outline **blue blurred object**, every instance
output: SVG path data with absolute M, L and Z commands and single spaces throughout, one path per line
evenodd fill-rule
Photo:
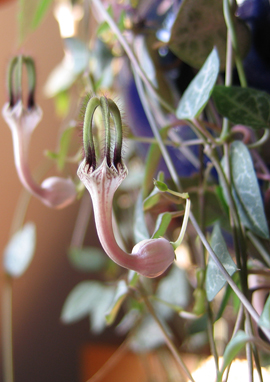
M 265 91 L 270 92 L 270 7 L 269 0 L 245 0 L 242 5 L 238 9 L 238 16 L 248 24 L 251 30 L 252 37 L 251 48 L 248 54 L 244 60 L 244 67 L 249 87 L 250 86 Z
M 129 124 L 132 131 L 135 136 L 148 137 L 153 137 L 152 131 L 140 100 L 134 80 L 131 74 L 126 79 L 123 87 L 122 88 L 124 95 L 125 109 L 129 119 Z M 178 173 L 179 177 L 187 177 L 198 171 L 199 167 L 199 158 L 198 160 L 199 150 L 198 146 L 191 146 L 188 148 L 183 149 L 189 152 L 182 151 L 178 148 L 168 147 L 168 150 Z M 182 126 L 173 129 L 174 138 L 173 141 L 178 142 L 196 138 L 195 135 L 189 126 Z M 139 143 L 138 148 L 143 156 L 146 156 L 149 144 Z M 158 170 L 164 171 L 166 176 L 169 176 L 164 160 L 162 159 Z

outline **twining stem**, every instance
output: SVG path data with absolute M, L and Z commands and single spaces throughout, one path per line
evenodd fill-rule
M 190 146 L 199 145 L 203 143 L 203 140 L 199 139 L 190 139 L 192 140 L 187 140 L 180 143 L 177 143 L 170 140 L 164 140 L 164 144 L 167 146 L 171 146 L 177 148 L 185 147 Z M 157 143 L 156 139 L 155 138 L 129 135 L 127 138 L 131 140 L 136 141 L 143 143 L 148 143 L 153 144 Z
M 12 278 L 8 275 L 4 273 L 4 279 L 2 297 L 2 334 L 3 368 L 3 382 L 14 382 L 13 361 L 13 351 L 12 328 Z
M 201 136 L 205 143 L 209 143 L 211 142 L 214 147 L 216 144 L 216 142 L 214 138 L 199 122 L 196 118 L 195 118 L 190 121 L 190 122 L 196 129 L 197 130 L 196 132 L 197 136 L 199 131 L 200 134 L 199 135 Z
M 215 364 L 216 372 L 216 376 L 218 375 L 219 369 L 219 363 L 218 354 L 214 337 L 214 333 L 213 316 L 211 308 L 209 303 L 208 302 L 207 309 L 207 327 L 208 331 L 209 343 L 211 351 L 212 356 L 213 354 Z
M 144 92 L 142 82 L 135 70 L 133 72 L 136 85 L 138 92 L 142 102 L 143 107 L 152 130 L 154 136 L 160 148 L 160 150 L 167 166 L 170 173 L 174 182 L 177 186 L 178 190 L 181 192 L 182 187 L 181 189 L 180 181 L 179 179 L 173 163 L 160 135 L 159 130 L 152 115 L 152 114 L 147 106 L 148 106 L 148 102 Z
M 249 149 L 256 148 L 261 146 L 268 141 L 270 134 L 270 133 L 269 129 L 265 129 L 263 134 L 261 138 L 257 141 L 253 143 L 247 145 L 247 146 Z
M 230 34 L 235 55 L 235 61 L 240 83 L 242 87 L 246 87 L 247 83 L 245 74 L 241 58 L 239 52 L 239 48 L 235 27 L 230 2 L 230 0 L 223 0 L 223 8 L 224 16 L 227 27 Z
M 175 242 L 171 243 L 173 245 L 174 249 L 178 248 L 182 242 L 183 239 L 185 234 L 188 222 L 188 220 L 190 212 L 190 200 L 188 197 L 186 200 L 186 204 L 184 216 L 180 233 L 178 238 Z
M 227 39 L 226 56 L 226 60 L 225 81 L 225 86 L 230 86 L 232 82 L 232 72 L 233 52 L 232 47 L 231 36 L 229 30 L 227 30 Z M 227 137 L 229 133 L 229 121 L 227 118 L 223 118 L 222 129 L 222 131 L 220 137 L 221 140 L 226 140 Z

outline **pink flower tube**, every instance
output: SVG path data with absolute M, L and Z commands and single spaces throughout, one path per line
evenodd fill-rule
M 85 158 L 80 165 L 78 169 L 78 176 L 89 192 L 92 200 L 97 231 L 100 242 L 104 250 L 113 261 L 122 267 L 133 270 L 144 276 L 153 278 L 162 274 L 171 265 L 175 258 L 174 248 L 170 242 L 163 238 L 144 240 L 133 247 L 132 253 L 127 253 L 120 248 L 116 241 L 113 230 L 112 221 L 112 209 L 114 193 L 125 178 L 128 172 L 126 167 L 121 158 L 122 140 L 122 127 L 120 114 L 118 108 L 113 102 L 102 97 L 99 99 L 95 97 L 90 100 L 85 113 L 84 130 L 88 128 L 88 131 L 84 131 L 84 140 Z M 105 149 L 105 155 L 99 167 L 95 169 L 96 163 L 95 154 L 92 136 L 92 127 L 91 127 L 94 111 L 99 106 L 101 107 L 106 129 L 110 129 L 109 120 L 109 113 L 112 113 L 117 131 L 116 134 L 116 141 L 114 153 L 114 159 L 110 158 L 111 149 Z M 110 138 L 108 130 L 106 132 L 107 139 Z
M 4 105 L 2 112 L 3 116 L 11 131 L 13 140 L 14 159 L 17 173 L 22 184 L 29 192 L 38 198 L 46 205 L 53 208 L 63 208 L 73 202 L 76 197 L 76 189 L 74 184 L 71 179 L 63 179 L 59 177 L 52 177 L 45 179 L 40 186 L 32 178 L 29 168 L 27 154 L 32 133 L 42 118 L 42 110 L 34 102 L 34 81 L 29 93 L 28 104 L 25 108 L 22 101 L 21 87 L 21 83 L 17 84 L 14 92 L 12 80 L 11 78 L 9 84 L 10 97 L 10 101 Z M 13 60 L 9 74 L 12 79 L 14 70 L 21 71 L 23 62 L 25 61 L 29 74 L 34 76 L 34 65 L 31 59 L 19 57 Z

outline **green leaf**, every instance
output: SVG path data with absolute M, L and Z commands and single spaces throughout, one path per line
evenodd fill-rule
M 62 91 L 56 95 L 54 99 L 55 105 L 56 114 L 63 119 L 65 117 L 66 117 L 68 112 L 70 108 L 70 102 L 71 102 L 70 98 L 71 98 L 69 93 L 67 92 L 69 91 Z
M 41 22 L 49 8 L 52 2 L 52 0 L 39 0 L 37 6 L 37 8 L 32 21 L 31 27 L 33 30 L 37 28 Z
M 163 182 L 159 180 L 155 180 L 154 178 L 154 184 L 157 189 L 162 192 L 164 192 L 168 191 L 168 186 Z
M 15 277 L 20 277 L 25 271 L 28 267 L 33 257 L 35 249 L 36 241 L 36 231 L 34 223 L 26 223 L 21 230 L 17 231 L 12 237 L 4 250 L 4 269 L 10 276 Z
M 108 258 L 101 249 L 93 247 L 75 248 L 69 248 L 68 255 L 69 259 L 74 267 L 80 271 L 89 272 L 96 272 L 101 270 L 107 265 Z
M 138 273 L 132 270 L 130 270 L 129 269 L 127 278 L 128 284 L 131 288 L 134 288 L 136 286 L 139 279 L 139 277 Z
M 143 203 L 143 207 L 144 211 L 146 211 L 150 209 L 155 206 L 159 202 L 161 195 L 160 191 L 156 188 L 154 188 L 150 195 L 145 199 Z
M 225 292 L 222 299 L 218 312 L 215 318 L 215 321 L 217 321 L 222 317 L 226 307 L 227 307 L 229 300 L 229 299 L 233 292 L 232 289 L 229 284 L 226 287 Z
M 173 265 L 168 275 L 160 281 L 156 292 L 156 296 L 160 299 L 172 305 L 177 306 L 180 308 L 185 308 L 189 304 L 191 297 L 190 287 L 187 278 L 185 271 L 179 268 L 175 265 Z M 164 304 L 160 302 L 155 302 L 155 307 L 160 316 L 166 319 L 170 318 L 173 314 L 174 310 Z
M 219 224 L 215 224 L 213 230 L 210 243 L 212 248 L 228 273 L 232 276 L 237 268 L 230 255 L 228 251 L 220 229 Z M 216 295 L 223 287 L 227 283 L 223 275 L 214 262 L 210 256 L 209 260 L 206 273 L 206 278 L 205 285 L 207 297 L 208 301 L 212 301 Z
M 103 287 L 101 283 L 90 281 L 84 281 L 76 285 L 74 289 L 70 293 L 67 298 L 64 304 L 61 315 L 61 320 L 65 323 L 72 323 L 77 321 L 89 315 L 92 309 L 97 296 L 102 296 Z
M 59 170 L 63 170 L 66 160 L 73 132 L 74 132 L 74 127 L 68 127 L 63 133 L 61 137 L 60 144 L 60 146 L 57 158 L 57 162 L 58 168 Z
M 145 198 L 149 193 L 152 188 L 153 183 L 152 182 L 153 179 L 156 173 L 161 157 L 161 152 L 158 143 L 154 143 L 150 145 L 145 162 L 144 180 L 143 183 L 143 197 Z M 160 135 L 162 139 L 165 139 L 167 135 L 169 129 L 168 125 L 167 127 L 163 127 L 160 131 Z M 164 181 L 164 177 L 161 179 L 158 178 L 158 180 Z
M 145 211 L 152 208 L 154 206 L 159 202 L 161 195 L 160 190 L 159 192 L 158 188 L 154 187 L 154 188 L 148 197 L 144 200 L 143 205 L 144 211 Z M 164 174 L 163 172 L 159 172 L 158 175 L 158 181 L 163 182 L 164 180 Z M 150 169 L 148 168 L 147 167 L 147 162 L 146 164 L 145 175 L 152 175 L 152 172 L 149 174 L 148 170 Z M 151 146 L 148 153 L 150 152 L 151 148 L 154 149 L 154 145 L 151 145 Z M 144 186 L 146 185 L 144 181 Z M 151 161 L 152 160 L 148 161 L 151 162 Z M 160 154 L 160 149 L 159 152 Z
M 96 34 L 98 36 L 102 35 L 103 33 L 108 31 L 109 30 L 110 30 L 109 24 L 105 21 L 105 22 L 100 23 L 97 29 Z
M 122 10 L 119 17 L 118 26 L 121 32 L 123 32 L 125 29 L 125 20 L 126 14 L 125 10 Z
M 147 239 L 151 238 L 150 237 L 145 221 L 144 217 L 143 204 L 142 197 L 142 193 L 140 192 L 135 206 L 134 221 L 134 235 L 135 243 L 137 243 L 143 240 Z
M 113 301 L 111 306 L 105 316 L 107 324 L 110 325 L 114 322 L 117 315 L 122 304 L 126 298 L 129 290 L 127 285 L 125 281 L 124 280 L 120 280 L 117 287 Z
M 270 296 L 268 296 L 268 297 L 265 304 L 261 315 L 259 321 L 259 325 L 260 325 L 268 329 L 270 329 Z
M 206 190 L 204 194 L 204 212 L 205 226 L 207 227 L 211 226 L 220 219 L 222 218 L 226 218 L 225 214 L 220 201 L 217 196 L 216 192 Z M 189 192 L 191 201 L 192 209 L 196 218 L 199 220 L 200 218 L 200 213 L 199 215 L 200 208 L 199 192 Z M 196 185 L 197 186 L 198 182 Z
M 114 288 L 106 286 L 99 282 L 95 281 L 83 281 L 78 284 L 70 293 L 65 302 L 61 314 L 61 319 L 64 323 L 68 324 L 76 322 L 81 319 L 90 316 L 91 318 L 91 330 L 97 333 L 103 330 L 106 325 L 105 314 L 109 307 L 113 299 L 114 293 Z
M 245 144 L 240 141 L 234 141 L 230 147 L 231 174 L 233 185 L 233 195 L 242 224 L 254 233 L 263 238 L 268 239 L 269 235 L 268 227 L 264 211 L 263 203 L 251 156 Z
M 104 330 L 107 324 L 106 319 L 105 320 L 106 313 L 111 305 L 115 294 L 115 288 L 113 287 L 104 287 L 103 285 L 103 290 L 101 295 L 99 297 L 97 294 L 95 301 L 95 306 L 92 308 L 91 313 L 90 330 L 96 334 L 98 334 Z
M 216 82 L 219 71 L 219 60 L 217 50 L 214 48 L 208 57 L 203 66 L 196 76 L 189 85 L 182 97 L 177 108 L 176 114 L 177 118 L 182 119 L 191 120 L 198 116 L 202 111 L 204 107 L 209 99 L 214 86 Z
M 164 213 L 160 214 L 159 214 L 157 219 L 154 232 L 151 239 L 163 237 L 172 219 L 172 217 L 171 213 L 167 212 Z
M 183 61 L 196 68 L 200 68 L 214 46 L 216 46 L 220 57 L 220 67 L 222 71 L 225 69 L 226 61 L 226 52 L 227 30 L 223 14 L 223 0 L 183 0 L 180 7 L 172 28 L 169 44 L 170 49 Z M 248 51 L 250 40 L 250 33 L 248 28 L 242 20 L 234 17 L 234 22 L 241 55 L 243 58 Z
M 24 41 L 28 34 L 35 30 L 39 25 L 46 14 L 53 0 L 19 0 L 18 5 L 18 39 L 20 44 Z
M 270 95 L 265 92 L 251 88 L 229 87 L 219 85 L 214 88 L 212 95 L 216 106 L 220 114 L 227 118 L 232 122 L 236 124 L 241 124 L 249 126 L 255 129 L 262 128 L 270 128 Z
M 227 345 L 224 352 L 223 359 L 223 363 L 222 368 L 218 375 L 218 382 L 221 382 L 222 376 L 226 368 L 233 360 L 240 351 L 246 344 L 249 340 L 249 336 L 243 331 L 239 330 L 236 334 L 230 341 Z

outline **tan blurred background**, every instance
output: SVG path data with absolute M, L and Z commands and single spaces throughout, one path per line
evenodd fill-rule
M 87 275 L 79 273 L 72 269 L 67 259 L 66 252 L 69 245 L 75 218 L 79 203 L 60 211 L 52 210 L 44 206 L 37 200 L 32 197 L 26 220 L 35 222 L 37 227 L 37 247 L 34 259 L 30 267 L 23 276 L 14 282 L 14 304 L 13 308 L 14 322 L 14 336 L 15 378 L 16 382 L 74 382 L 79 381 L 78 356 L 81 344 L 90 338 L 88 320 L 69 326 L 63 325 L 59 319 L 63 303 L 70 290 L 81 280 L 87 279 Z M 0 2 L 0 24 L 1 28 L 0 39 L 0 108 L 8 100 L 5 85 L 5 77 L 7 64 L 11 56 L 20 53 L 32 55 L 36 61 L 38 86 L 36 98 L 38 104 L 42 107 L 44 115 L 42 121 L 33 134 L 30 150 L 30 158 L 31 168 L 35 170 L 35 165 L 43 160 L 43 153 L 45 149 L 55 150 L 57 139 L 57 133 L 60 120 L 55 116 L 54 107 L 52 100 L 47 100 L 42 93 L 42 89 L 49 73 L 63 57 L 63 49 L 61 40 L 59 36 L 58 25 L 51 12 L 36 32 L 29 37 L 23 47 L 18 50 L 17 45 L 17 28 L 16 24 L 17 10 L 17 1 Z M 13 160 L 12 143 L 10 130 L 1 116 L 0 127 L 1 131 L 0 148 L 1 157 L 0 164 L 1 187 L 0 210 L 1 221 L 0 240 L 1 254 L 8 240 L 13 216 L 18 199 L 22 189 L 16 174 Z M 3 281 L 1 276 L 1 286 Z

